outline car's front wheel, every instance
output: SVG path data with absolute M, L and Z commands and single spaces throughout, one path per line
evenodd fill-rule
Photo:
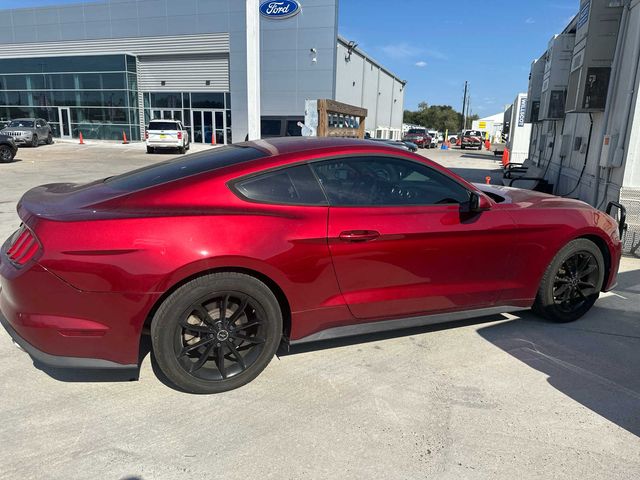
M 282 332 L 282 314 L 276 298 L 266 285 L 254 277 L 234 272 L 222 272 L 203 276 L 190 281 L 173 292 L 162 304 L 152 320 L 151 335 L 154 355 L 158 365 L 169 381 L 182 390 L 193 393 L 218 393 L 243 386 L 257 377 L 272 359 L 279 345 Z
M 0 145 L 0 162 L 5 163 L 11 162 L 13 159 L 13 150 L 7 145 Z
M 598 298 L 604 281 L 604 259 L 601 251 L 594 243 L 586 239 L 577 239 L 570 242 L 558 252 L 546 270 L 540 285 L 533 309 L 537 313 L 555 322 L 571 322 L 583 316 L 594 304 Z
M 49 132 L 46 139 L 46 144 L 49 145 L 53 144 L 53 139 L 52 134 L 53 133 Z
M 39 140 L 36 134 L 35 133 L 32 137 L 31 147 L 35 148 L 39 146 Z

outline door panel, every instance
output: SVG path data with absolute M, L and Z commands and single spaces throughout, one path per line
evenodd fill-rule
M 515 225 L 507 212 L 497 209 L 461 218 L 458 205 L 418 207 L 330 207 L 328 233 L 330 248 L 340 288 L 351 311 L 356 318 L 365 319 L 421 314 L 484 307 L 494 305 L 503 289 L 512 284 L 508 267 L 513 248 Z M 377 232 L 369 238 L 353 241 L 339 237 L 347 232 Z

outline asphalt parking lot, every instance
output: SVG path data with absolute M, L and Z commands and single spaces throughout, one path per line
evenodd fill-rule
M 624 257 L 617 289 L 601 296 L 595 307 L 579 322 L 561 325 L 546 323 L 527 312 L 520 315 L 498 315 L 465 322 L 308 345 L 272 361 L 263 374 L 244 388 L 214 396 L 189 395 L 173 390 L 155 375 L 150 356 L 144 357 L 138 382 L 121 381 L 108 377 L 90 379 L 78 373 L 46 372 L 34 368 L 28 356 L 15 348 L 6 332 L 0 331 L 0 478 L 99 479 L 263 478 L 412 479 L 521 478 L 606 479 L 640 479 L 640 258 Z M 25 190 L 42 183 L 89 181 L 170 158 L 175 154 L 146 155 L 143 144 L 57 144 L 19 150 L 16 163 L 0 164 L 0 235 L 3 239 L 18 227 L 15 204 Z M 487 152 L 421 150 L 420 152 L 473 181 L 499 180 L 499 164 Z

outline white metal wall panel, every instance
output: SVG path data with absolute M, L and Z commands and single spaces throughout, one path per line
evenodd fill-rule
M 140 91 L 229 91 L 229 59 L 227 54 L 210 54 L 208 55 L 185 55 L 139 56 L 138 69 L 138 83 Z M 205 85 L 208 80 L 211 85 Z
M 229 54 L 229 33 L 213 33 L 212 34 L 127 38 L 116 38 L 76 41 L 78 40 L 31 43 L 4 43 L 0 52 L 0 58 L 16 58 L 50 56 L 85 55 L 90 55 L 114 53 L 130 53 L 136 55 L 155 55 L 174 54 L 178 52 L 187 52 L 191 54 L 222 53 Z

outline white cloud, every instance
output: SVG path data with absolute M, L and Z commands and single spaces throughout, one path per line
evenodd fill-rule
M 389 44 L 381 47 L 380 50 L 388 57 L 396 59 L 401 59 L 414 58 L 420 56 L 425 56 L 441 60 L 446 60 L 446 55 L 439 51 L 434 49 L 422 48 L 412 45 L 406 42 L 401 42 L 394 44 Z
M 537 23 L 534 21 L 536 20 L 531 17 L 530 17 L 525 20 L 526 25 L 527 24 L 532 24 Z
M 415 63 L 415 66 L 422 68 L 427 66 L 427 62 L 421 60 Z
M 421 53 L 421 50 L 417 48 L 406 43 L 400 43 L 396 44 L 391 44 L 383 46 L 381 49 L 387 56 L 394 58 L 405 58 L 417 56 Z

